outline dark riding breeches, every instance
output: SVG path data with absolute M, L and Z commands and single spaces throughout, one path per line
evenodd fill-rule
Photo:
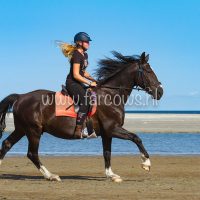
M 80 83 L 68 80 L 66 80 L 66 87 L 70 96 L 73 98 L 74 103 L 79 105 L 79 109 L 77 119 L 77 125 L 82 125 L 87 115 L 90 105 L 89 106 L 90 99 L 89 94 L 86 93 L 86 90 L 83 85 L 80 84 Z

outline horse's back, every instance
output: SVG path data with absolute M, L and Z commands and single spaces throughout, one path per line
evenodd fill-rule
M 48 109 L 52 110 L 53 113 L 53 111 L 52 106 L 54 109 L 54 101 L 55 93 L 54 91 L 46 90 L 37 90 L 22 94 L 21 94 L 18 99 L 14 104 L 13 107 L 13 111 L 14 117 L 17 117 L 22 119 L 20 120 L 25 119 L 27 122 L 30 118 L 31 122 L 33 117 L 36 118 L 36 115 L 38 118 L 42 118 L 42 116 L 45 110 Z

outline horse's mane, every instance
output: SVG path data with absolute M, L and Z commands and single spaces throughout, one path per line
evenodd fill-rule
M 131 56 L 123 56 L 121 53 L 114 51 L 111 52 L 115 58 L 113 59 L 107 57 L 104 59 L 99 60 L 98 64 L 98 68 L 96 69 L 95 74 L 100 85 L 101 84 L 102 84 L 110 78 L 112 77 L 132 64 L 139 61 L 141 57 L 137 55 Z

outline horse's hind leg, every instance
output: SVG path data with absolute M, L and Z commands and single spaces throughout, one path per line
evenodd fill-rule
M 41 134 L 36 133 L 35 131 L 31 131 L 27 136 L 29 143 L 27 156 L 34 164 L 39 170 L 47 180 L 56 181 L 61 181 L 60 177 L 57 175 L 53 174 L 46 169 L 44 165 L 43 166 L 39 159 L 38 152 L 39 145 Z
M 0 150 L 0 166 L 2 162 L 2 161 L 6 154 L 12 147 L 15 144 L 25 135 L 24 132 L 19 130 L 15 129 L 16 130 L 12 132 L 2 143 L 2 148 Z

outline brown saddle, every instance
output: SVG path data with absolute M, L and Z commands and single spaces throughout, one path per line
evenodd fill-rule
M 69 94 L 67 90 L 65 85 L 60 86 L 62 87 L 61 93 L 64 95 L 68 96 Z

